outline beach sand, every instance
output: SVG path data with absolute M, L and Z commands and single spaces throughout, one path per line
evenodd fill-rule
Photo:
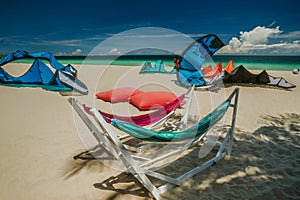
M 0 173 L 0 199 L 79 199 L 150 199 L 142 187 L 138 186 L 131 177 L 109 167 L 94 159 L 81 158 L 73 160 L 74 156 L 86 151 L 84 137 L 78 134 L 76 127 L 76 118 L 66 96 L 36 88 L 13 88 L 0 86 L 1 101 L 1 137 L 0 154 L 1 158 Z M 300 108 L 299 104 L 300 92 L 300 75 L 295 75 L 286 71 L 267 71 L 274 76 L 282 76 L 298 87 L 289 91 L 271 88 L 255 87 L 240 87 L 240 93 L 232 157 L 223 159 L 219 163 L 186 181 L 181 185 L 163 194 L 163 199 L 300 199 Z M 180 88 L 170 81 L 175 79 L 175 75 L 138 75 L 142 80 L 154 78 L 150 85 L 142 85 L 143 90 L 164 89 L 174 91 L 179 95 L 185 92 L 185 88 Z M 100 84 L 89 92 L 92 97 L 95 91 L 101 91 L 114 88 L 115 81 L 132 69 L 129 67 L 114 67 L 100 80 Z M 196 150 L 191 152 L 190 158 L 176 165 L 174 171 L 181 172 L 189 165 L 198 163 L 194 156 L 198 154 Z M 198 100 L 209 101 L 210 93 L 206 91 L 195 91 Z M 117 180 L 122 183 L 113 187 L 104 187 L 102 182 L 108 179 Z M 97 107 L 108 111 L 112 109 L 109 104 L 94 100 Z M 204 114 L 210 107 L 201 102 L 199 108 Z M 236 88 L 232 86 L 225 89 L 226 97 Z M 87 75 L 85 71 L 79 71 L 79 75 L 85 79 Z M 161 84 L 153 84 L 158 80 L 162 80 Z M 131 108 L 130 113 L 137 113 L 137 111 Z M 133 86 L 140 86 L 137 82 L 134 81 Z M 118 86 L 126 84 L 119 81 Z M 114 109 L 118 109 L 122 106 L 118 106 Z

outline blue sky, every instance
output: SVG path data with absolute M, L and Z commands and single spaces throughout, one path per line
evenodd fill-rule
M 12 52 L 18 49 L 23 49 L 29 52 L 48 51 L 58 55 L 84 55 L 89 53 L 93 48 L 106 39 L 121 32 L 136 28 L 147 27 L 160 27 L 174 30 L 190 36 L 196 37 L 210 33 L 217 34 L 227 46 L 221 53 L 240 54 L 291 54 L 300 55 L 300 1 L 295 0 L 253 1 L 187 1 L 161 1 L 156 0 L 146 1 L 139 0 L 123 1 L 104 1 L 96 0 L 74 1 L 34 1 L 29 0 L 20 2 L 12 1 L 1 2 L 1 10 L 0 53 L 7 53 Z M 117 45 L 111 49 L 119 49 Z

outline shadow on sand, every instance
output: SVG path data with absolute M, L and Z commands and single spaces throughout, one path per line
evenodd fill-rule
M 251 133 L 236 128 L 233 150 L 231 158 L 222 160 L 216 165 L 207 169 L 201 173 L 186 181 L 182 185 L 167 192 L 162 195 L 163 199 L 197 199 L 200 197 L 204 199 L 300 199 L 300 193 L 300 114 L 291 113 L 277 116 L 262 116 L 260 122 L 263 126 Z M 106 180 L 94 184 L 94 187 L 101 190 L 108 190 L 116 192 L 109 199 L 121 199 L 124 194 L 137 196 L 146 199 L 150 198 L 149 194 L 137 180 L 130 174 L 123 172 L 116 176 L 112 176 Z M 186 156 L 182 160 L 173 162 L 170 166 L 167 167 L 168 172 L 180 172 L 184 171 L 191 165 L 197 165 L 199 149 L 195 149 Z M 88 152 L 84 152 L 75 157 L 83 161 L 82 165 L 73 167 L 69 174 L 73 175 L 82 168 L 92 164 L 99 165 L 99 162 L 95 160 Z M 88 163 L 91 161 L 95 161 L 95 163 Z

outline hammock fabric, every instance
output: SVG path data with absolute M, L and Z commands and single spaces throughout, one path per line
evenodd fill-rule
M 122 121 L 115 119 L 114 118 L 111 122 L 112 125 L 121 130 L 136 138 L 147 141 L 162 142 L 168 142 L 176 140 L 181 140 L 192 139 L 192 138 L 196 139 L 208 131 L 208 129 L 217 123 L 225 114 L 230 105 L 231 100 L 232 96 L 222 103 L 214 110 L 195 125 L 187 129 L 179 131 L 156 131 L 150 130 Z
M 175 100 L 164 107 L 147 114 L 135 116 L 121 116 L 115 115 L 101 111 L 99 109 L 99 111 L 102 115 L 106 121 L 106 122 L 111 123 L 113 119 L 117 119 L 126 122 L 135 124 L 139 126 L 145 126 L 149 125 L 158 121 L 180 106 L 184 99 L 185 95 L 184 94 L 175 99 Z M 89 108 L 84 105 L 83 105 L 86 112 L 89 113 L 90 108 Z

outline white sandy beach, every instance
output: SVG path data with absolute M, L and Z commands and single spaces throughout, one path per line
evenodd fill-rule
M 79 200 L 86 199 L 90 200 L 99 199 L 149 199 L 148 195 L 143 192 L 136 191 L 130 192 L 134 182 L 120 184 L 119 188 L 101 189 L 98 185 L 105 180 L 114 176 L 121 177 L 121 172 L 112 169 L 93 159 L 81 159 L 73 160 L 73 156 L 86 151 L 85 147 L 77 132 L 74 121 L 73 110 L 67 101 L 67 97 L 55 92 L 51 92 L 36 88 L 14 88 L 0 86 L 1 134 L 0 154 L 1 158 L 0 173 L 0 199 L 72 199 Z M 274 88 L 252 87 L 240 87 L 240 94 L 235 133 L 235 139 L 231 158 L 223 159 L 216 165 L 193 177 L 181 185 L 163 194 L 163 199 L 290 199 L 300 199 L 300 108 L 299 104 L 300 92 L 300 75 L 295 75 L 287 71 L 267 71 L 274 76 L 281 76 L 298 87 L 289 91 Z M 179 95 L 187 91 L 177 86 L 171 81 L 176 79 L 176 75 L 139 75 L 141 80 L 153 77 L 150 85 L 139 85 L 137 81 L 119 79 L 131 67 L 115 67 L 106 73 L 95 90 L 100 91 L 111 89 L 115 86 L 125 85 L 130 83 L 145 90 L 171 90 Z M 211 95 L 206 91 L 196 91 L 195 94 L 200 101 Z M 109 104 L 94 99 L 96 105 L 102 109 L 110 111 Z M 225 89 L 226 97 L 236 88 L 232 86 Z M 187 162 L 183 162 L 176 170 L 184 170 Z M 79 76 L 86 77 L 85 71 L 79 71 Z M 191 159 L 187 161 L 196 164 L 196 159 Z M 162 80 L 161 84 L 154 85 L 155 81 Z M 202 103 L 199 109 L 206 110 L 211 107 L 201 107 Z M 96 91 L 92 90 L 89 95 L 94 96 Z M 128 177 L 124 178 L 125 182 L 132 180 Z M 130 112 L 137 113 L 136 109 Z M 119 80 L 118 85 L 114 82 Z

